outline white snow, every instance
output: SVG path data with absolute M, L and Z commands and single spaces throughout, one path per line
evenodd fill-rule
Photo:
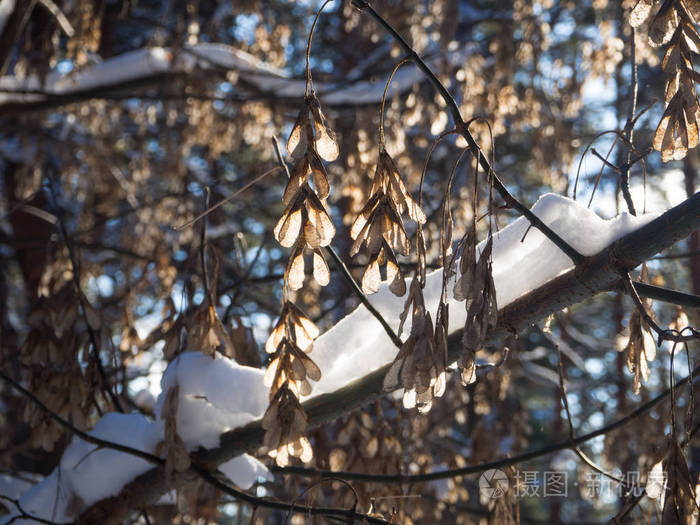
M 239 49 L 221 43 L 198 43 L 184 48 L 177 53 L 168 48 L 150 47 L 128 52 L 67 74 L 53 72 L 48 75 L 42 85 L 37 77 L 20 78 L 13 76 L 0 77 L 0 104 L 28 102 L 42 100 L 44 94 L 65 95 L 95 88 L 104 88 L 126 82 L 150 77 L 164 72 L 189 72 L 195 68 L 231 70 L 237 71 L 240 77 L 260 90 L 276 97 L 304 97 L 305 81 L 290 78 L 286 71 L 270 65 Z M 322 100 L 328 104 L 378 103 L 383 93 L 385 78 L 379 78 L 373 82 L 362 81 L 339 84 L 317 82 L 315 88 Z M 390 94 L 406 90 L 414 84 L 423 80 L 423 74 L 412 66 L 405 66 L 395 75 Z M 429 66 L 437 70 L 445 59 L 453 66 L 463 63 L 474 47 L 467 45 L 427 61 Z M 6 0 L 0 6 L 0 19 L 2 8 Z
M 169 365 L 161 380 L 162 391 L 155 408 L 158 417 L 169 388 L 179 384 L 178 417 L 178 432 L 189 450 L 218 447 L 220 434 L 258 419 L 263 415 L 268 403 L 268 391 L 263 384 L 264 371 L 240 365 L 222 356 L 211 358 L 199 352 L 186 352 Z M 26 511 L 57 521 L 74 519 L 64 513 L 72 496 L 78 495 L 83 503 L 82 508 L 105 497 L 117 494 L 125 484 L 150 468 L 150 464 L 141 459 L 111 450 L 95 450 L 94 446 L 74 437 L 61 462 L 61 468 L 29 491 L 20 500 Z M 324 376 L 314 387 L 313 396 L 334 391 L 392 361 L 397 351 L 380 325 L 364 306 L 360 306 L 316 340 L 311 356 L 320 367 Z M 498 304 L 502 307 L 572 267 L 572 262 L 534 227 L 525 235 L 529 223 L 521 217 L 494 235 L 493 268 Z M 548 194 L 541 197 L 533 207 L 532 211 L 583 255 L 594 255 L 619 238 L 649 222 L 656 214 L 635 217 L 625 214 L 609 220 L 604 220 L 580 204 L 561 196 Z M 152 452 L 163 438 L 163 421 L 152 422 L 139 415 L 106 414 L 91 433 L 102 438 Z M 269 474 L 263 465 L 250 456 L 241 456 L 223 464 L 220 469 L 239 486 L 247 488 L 259 477 L 268 478 Z M 377 294 L 370 296 L 370 301 L 396 330 L 404 299 L 393 296 L 385 283 Z M 438 270 L 428 275 L 425 293 L 426 306 L 433 312 L 439 299 L 442 272 Z M 464 306 L 451 299 L 450 331 L 460 330 L 465 320 Z M 56 492 L 60 474 L 59 497 Z
M 272 475 L 263 464 L 251 456 L 244 454 L 244 455 L 236 457 L 226 462 L 219 466 L 219 470 L 225 474 L 230 480 L 243 489 L 249 489 L 258 478 L 263 478 L 269 481 L 273 479 Z
M 262 416 L 268 404 L 267 391 L 263 385 L 264 370 L 247 367 L 219 355 L 214 358 L 209 357 L 199 352 L 188 352 L 181 355 L 169 365 L 161 381 L 162 392 L 156 406 L 156 413 L 160 416 L 162 404 L 169 388 L 179 383 L 178 420 L 178 432 L 188 449 L 192 450 L 198 447 L 211 448 L 218 446 L 220 434 L 224 431 L 242 426 Z
M 22 494 L 33 486 L 41 478 L 32 473 L 20 473 L 21 477 L 17 477 L 4 473 L 0 475 L 0 494 L 7 497 L 15 499 L 19 498 Z M 9 506 L 10 504 L 5 501 L 0 500 L 0 505 Z
M 211 448 L 219 444 L 218 437 L 223 431 L 240 426 L 259 417 L 265 409 L 267 398 L 262 382 L 263 371 L 243 366 L 220 356 L 214 359 L 197 352 L 189 352 L 181 356 L 172 363 L 162 378 L 163 389 L 156 406 L 156 412 L 160 417 L 160 409 L 170 387 L 179 384 L 181 393 L 178 409 L 178 431 L 190 452 L 202 446 Z M 70 521 L 81 511 L 98 501 L 118 494 L 125 485 L 151 468 L 152 464 L 138 457 L 110 449 L 99 449 L 75 436 L 61 459 L 60 468 L 25 493 L 20 500 L 23 509 L 31 515 L 54 521 Z M 90 434 L 103 439 L 155 454 L 159 443 L 164 439 L 163 420 L 151 421 L 139 414 L 110 413 L 103 416 Z M 270 474 L 264 465 L 251 456 L 243 455 L 221 465 L 221 471 L 237 485 L 244 489 L 250 488 L 258 478 L 270 479 Z M 10 519 L 11 515 L 0 519 L 0 525 Z M 22 519 L 13 523 L 25 523 Z M 246 395 L 251 390 L 255 395 Z
M 323 372 L 321 380 L 315 384 L 312 396 L 331 392 L 353 380 L 361 377 L 392 361 L 397 351 L 387 334 L 366 308 L 360 306 L 317 339 L 311 356 Z M 499 309 L 524 294 L 544 284 L 574 266 L 572 261 L 538 230 L 532 227 L 527 234 L 529 222 L 521 217 L 494 235 L 493 253 L 493 274 Z M 585 256 L 594 255 L 619 238 L 651 221 L 658 214 L 649 214 L 635 217 L 625 213 L 609 220 L 603 219 L 583 205 L 565 197 L 547 193 L 541 197 L 531 209 L 534 213 L 572 246 Z M 404 299 L 395 297 L 385 283 L 377 293 L 369 297 L 371 303 L 384 317 L 396 332 Z M 432 312 L 436 310 L 441 289 L 442 271 L 438 270 L 427 275 L 425 294 L 426 307 Z M 467 315 L 464 306 L 450 298 L 450 333 L 463 327 Z
M 60 466 L 46 478 L 21 496 L 20 504 L 28 514 L 52 521 L 65 522 L 73 519 L 70 509 L 81 509 L 102 499 L 118 494 L 124 485 L 151 468 L 150 463 L 138 457 L 109 449 L 99 449 L 94 445 L 74 437 L 62 456 Z M 153 453 L 163 434 L 162 424 L 152 422 L 137 414 L 107 413 L 99 420 L 90 434 L 99 438 L 148 452 Z M 23 523 L 25 520 L 18 520 L 13 523 Z
M 15 0 L 0 0 L 0 34 L 2 34 L 8 19 L 11 15 L 15 7 Z

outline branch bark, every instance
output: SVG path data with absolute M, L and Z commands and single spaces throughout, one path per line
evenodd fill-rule
M 580 264 L 558 277 L 514 301 L 500 310 L 498 325 L 488 333 L 488 344 L 497 345 L 506 336 L 550 314 L 619 285 L 621 271 L 628 272 L 657 253 L 672 246 L 700 227 L 700 191 L 685 201 L 646 225 L 618 240 L 596 255 L 587 258 Z M 309 428 L 317 427 L 343 416 L 383 395 L 382 382 L 389 364 L 349 384 L 335 392 L 318 396 L 303 404 L 308 417 Z M 118 523 L 132 510 L 148 506 L 173 487 L 166 485 L 163 468 L 154 468 L 127 485 L 118 496 L 98 502 L 82 514 L 80 522 Z M 199 451 L 196 461 L 213 467 L 245 452 L 253 452 L 261 446 L 264 433 L 260 420 L 221 435 L 219 448 Z M 450 346 L 449 355 L 450 361 L 456 360 L 460 351 L 461 332 L 455 332 L 449 338 Z

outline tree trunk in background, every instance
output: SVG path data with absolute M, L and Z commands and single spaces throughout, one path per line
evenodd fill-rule
M 692 291 L 695 294 L 700 294 L 700 254 L 696 253 L 700 250 L 700 232 L 694 231 L 688 238 L 688 251 L 695 254 L 689 258 L 690 277 L 691 279 Z M 691 150 L 685 158 L 683 164 L 683 168 L 685 179 L 685 187 L 687 196 L 691 196 L 696 192 L 697 186 L 698 154 L 696 150 Z
M 700 254 L 696 254 L 700 249 L 700 233 L 696 230 L 687 238 L 687 251 L 696 255 L 694 255 L 688 258 L 688 267 L 690 272 L 691 290 L 693 294 L 700 294 Z M 683 169 L 686 194 L 689 196 L 695 194 L 697 183 L 698 155 L 696 149 L 689 151 L 683 162 Z M 690 468 L 694 481 L 700 473 L 700 447 L 692 446 L 690 452 Z M 700 318 L 700 313 L 696 310 L 688 309 L 687 313 L 691 326 L 696 326 Z

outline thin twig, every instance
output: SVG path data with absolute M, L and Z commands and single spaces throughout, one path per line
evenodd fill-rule
M 642 318 L 645 322 L 657 335 L 659 345 L 663 341 L 683 342 L 700 339 L 700 332 L 694 328 L 688 327 L 690 335 L 684 335 L 677 330 L 665 329 L 659 326 L 648 313 L 637 292 L 628 272 L 624 272 L 623 281 L 628 293 L 632 299 Z
M 633 285 L 639 296 L 657 300 L 681 306 L 693 308 L 700 308 L 700 296 L 689 293 L 649 284 L 637 281 L 633 281 Z
M 72 37 L 75 35 L 75 31 L 65 15 L 53 0 L 38 0 L 38 3 L 48 10 L 55 18 L 57 22 L 63 31 L 68 37 Z
M 48 525 L 73 525 L 74 522 L 57 522 L 44 519 L 28 513 L 23 509 L 18 499 L 13 498 L 0 494 L 0 499 L 8 502 L 15 506 L 19 513 L 18 515 L 14 516 L 7 521 L 4 521 L 5 525 L 9 525 L 20 519 L 26 519 Z
M 632 144 L 634 137 L 634 116 L 636 111 L 638 88 L 638 80 L 636 59 L 635 28 L 631 26 L 630 45 L 630 63 L 632 71 L 631 86 L 632 91 L 629 111 L 626 123 L 623 132 L 625 134 L 628 144 Z M 628 212 L 632 215 L 636 215 L 636 210 L 630 193 L 629 172 L 631 164 L 632 147 L 625 147 L 626 160 L 620 167 L 620 186 L 623 196 L 628 208 Z
M 422 474 L 398 474 L 394 475 L 386 474 L 371 474 L 358 472 L 338 471 L 329 471 L 317 469 L 292 466 L 283 468 L 272 466 L 271 471 L 287 474 L 293 474 L 305 477 L 328 476 L 336 476 L 344 479 L 382 483 L 413 483 L 452 478 L 471 474 L 480 473 L 493 468 L 501 468 L 521 463 L 562 450 L 569 449 L 572 445 L 578 445 L 607 434 L 629 423 L 648 412 L 670 395 L 672 389 L 668 388 L 658 395 L 625 416 L 596 430 L 575 438 L 573 441 L 568 439 L 512 457 L 455 469 L 449 469 Z M 694 381 L 698 380 L 697 376 L 700 372 L 700 365 L 693 370 L 692 374 L 676 382 L 674 386 L 676 390 L 689 382 L 692 375 Z
M 113 404 L 116 410 L 123 413 L 124 411 L 120 401 L 110 385 L 99 354 L 99 346 L 97 336 L 88 318 L 87 309 L 87 301 L 81 289 L 80 280 L 80 267 L 70 237 L 69 237 L 58 201 L 55 188 L 56 181 L 50 177 L 49 180 L 49 191 L 52 198 L 55 215 L 57 219 L 59 228 L 68 252 L 71 264 L 72 276 L 78 299 L 82 316 L 87 329 L 92 347 L 92 353 L 94 361 L 102 382 L 102 389 L 107 393 Z
M 207 264 L 207 220 L 206 215 L 203 218 L 200 239 L 200 260 L 202 268 L 202 276 L 206 297 L 209 303 L 210 307 L 215 308 L 215 299 L 210 285 Z M 205 187 L 204 206 L 205 210 L 209 208 L 210 187 Z
M 626 481 L 611 474 L 600 467 L 590 458 L 589 458 L 575 442 L 575 434 L 574 425 L 569 406 L 566 388 L 562 355 L 559 345 L 555 344 L 558 354 L 558 370 L 560 391 L 561 401 L 566 413 L 569 429 L 569 439 L 571 443 L 571 448 L 583 462 L 587 464 L 592 469 L 602 475 L 626 487 Z
M 281 168 L 276 166 L 260 175 L 246 184 L 241 188 L 222 200 L 208 208 L 202 213 L 196 217 L 180 225 L 172 228 L 176 231 L 180 231 L 190 226 L 224 204 L 228 202 L 262 180 L 262 179 Z
M 662 255 L 656 256 L 649 260 L 679 259 L 684 258 L 695 257 L 700 255 L 700 250 L 694 250 L 694 251 L 672 254 Z
M 584 261 L 585 257 L 552 230 L 529 209 L 517 200 L 507 189 L 495 172 L 473 137 L 461 115 L 459 108 L 454 99 L 430 68 L 396 30 L 364 0 L 352 0 L 353 5 L 361 11 L 366 12 L 385 29 L 399 45 L 405 53 L 427 77 L 430 82 L 444 100 L 452 116 L 455 126 L 467 142 L 472 153 L 478 160 L 487 177 L 492 178 L 494 186 L 506 203 L 526 218 L 532 225 L 536 227 L 577 265 Z
M 293 502 L 291 507 L 288 512 L 285 520 L 284 525 L 288 524 L 292 513 L 297 502 L 311 490 L 319 486 L 323 483 L 336 481 L 342 483 L 350 489 L 354 497 L 354 504 L 348 509 L 354 512 L 356 510 L 359 499 L 358 493 L 350 483 L 340 478 L 328 477 L 329 478 L 324 478 L 312 484 L 301 492 Z
M 325 253 L 333 259 L 338 269 L 344 277 L 359 300 L 378 321 L 396 346 L 400 348 L 402 344 L 401 340 L 396 334 L 386 320 L 370 302 L 355 280 L 345 264 L 340 257 L 330 245 L 324 248 Z M 282 155 L 278 140 L 274 135 L 272 139 L 277 159 L 280 165 L 287 175 L 288 180 L 290 177 L 289 169 Z

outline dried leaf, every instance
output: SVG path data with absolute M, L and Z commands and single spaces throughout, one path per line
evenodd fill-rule
M 322 253 L 318 250 L 314 250 L 313 259 L 313 272 L 314 278 L 319 285 L 324 286 L 328 285 L 330 280 L 330 273 L 328 265 Z
M 670 0 L 665 0 L 651 23 L 649 33 L 650 42 L 654 45 L 659 46 L 668 43 L 671 39 L 678 24 L 678 16 L 676 11 L 673 7 L 674 2 Z
M 328 246 L 335 234 L 335 228 L 331 219 L 323 204 L 310 189 L 306 192 L 307 196 L 306 202 L 309 221 L 317 231 L 319 239 L 319 246 Z
M 287 142 L 287 150 L 290 156 L 295 159 L 303 157 L 308 147 L 308 137 L 311 136 L 311 132 L 309 116 L 309 106 L 307 101 L 305 100 Z
M 330 163 L 338 158 L 339 151 L 334 132 L 328 125 L 325 117 L 321 109 L 320 104 L 315 95 L 311 95 L 310 107 L 313 117 L 316 134 L 315 141 L 316 146 L 319 156 Z
M 276 225 L 273 232 L 279 243 L 284 247 L 291 247 L 297 239 L 301 230 L 302 224 L 302 209 L 303 201 L 301 193 L 285 211 Z
M 378 290 L 381 283 L 381 278 L 378 260 L 378 254 L 377 254 L 371 258 L 365 269 L 362 279 L 362 289 L 364 293 L 369 294 L 375 293 Z
M 313 180 L 314 188 L 319 198 L 323 201 L 330 195 L 330 185 L 327 172 L 322 162 L 317 153 L 311 150 L 307 155 Z
M 301 288 L 305 279 L 304 258 L 304 244 L 302 239 L 299 239 L 289 259 L 285 275 L 285 279 L 288 285 L 291 290 L 297 290 Z
M 630 14 L 629 22 L 632 27 L 638 27 L 647 20 L 651 12 L 654 2 L 653 0 L 639 0 L 633 8 Z
M 666 478 L 663 469 L 663 459 L 655 464 L 647 476 L 647 481 L 645 485 L 645 490 L 648 497 L 652 499 L 658 499 L 662 494 L 665 486 Z
M 402 297 L 406 292 L 406 284 L 405 279 L 397 261 L 391 249 L 387 246 L 385 246 L 383 252 L 386 257 L 386 265 L 387 279 L 390 283 L 390 291 L 398 297 Z

